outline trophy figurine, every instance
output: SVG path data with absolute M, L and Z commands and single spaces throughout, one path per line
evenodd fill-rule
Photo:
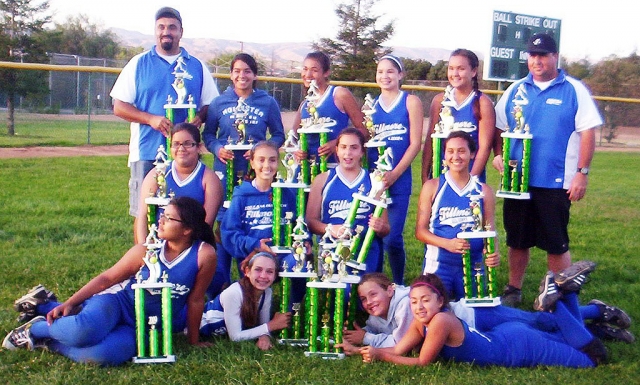
M 134 303 L 136 322 L 136 333 L 137 355 L 131 360 L 135 363 L 168 363 L 175 362 L 176 357 L 173 353 L 172 330 L 172 307 L 171 295 L 173 284 L 169 283 L 166 270 L 160 275 L 161 268 L 158 259 L 158 249 L 149 248 L 143 260 L 145 265 L 149 271 L 149 275 L 146 280 L 142 280 L 142 268 L 136 275 L 136 282 L 131 285 L 134 292 Z M 147 315 L 145 304 L 147 296 L 160 296 L 161 308 L 161 317 L 158 321 L 158 315 Z M 162 352 L 160 354 L 157 324 L 162 324 Z
M 524 85 L 520 85 L 517 90 L 512 101 L 514 105 L 512 113 L 515 124 L 511 132 L 508 127 L 501 135 L 503 142 L 503 172 L 501 178 L 501 184 L 496 194 L 497 197 L 513 199 L 531 199 L 528 190 L 530 163 L 531 143 L 533 136 L 531 135 L 529 126 L 526 122 L 526 118 L 523 107 L 529 104 Z
M 500 305 L 501 301 L 497 294 L 496 283 L 496 273 L 493 267 L 486 266 L 481 262 L 471 263 L 471 250 L 466 250 L 462 257 L 463 261 L 463 275 L 465 297 L 460 300 L 463 304 L 472 307 L 491 307 Z M 464 239 L 483 239 L 484 244 L 484 248 L 488 254 L 492 254 L 495 250 L 495 242 L 496 232 L 491 229 L 489 225 L 484 226 L 484 220 L 481 201 L 483 196 L 477 176 L 472 176 L 472 182 L 476 185 L 475 192 L 469 195 L 469 211 L 473 221 L 461 232 L 457 234 L 457 238 Z
M 451 108 L 456 105 L 453 99 L 453 87 L 449 84 L 445 89 L 443 99 L 441 103 L 442 106 L 439 115 L 440 121 L 434 126 L 434 130 L 431 136 L 433 153 L 432 156 L 432 177 L 436 178 L 445 173 L 447 169 L 442 156 L 442 146 L 443 142 L 455 128 L 455 123 L 454 118 L 451 112 Z

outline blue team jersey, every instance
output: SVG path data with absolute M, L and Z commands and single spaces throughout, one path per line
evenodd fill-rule
M 320 121 L 324 124 L 324 127 L 331 130 L 327 136 L 329 141 L 336 139 L 340 132 L 349 125 L 349 117 L 346 113 L 341 111 L 335 104 L 334 97 L 335 87 L 330 85 L 326 90 L 315 107 Z M 318 134 L 307 134 L 308 142 L 308 154 L 317 156 L 320 143 L 320 138 Z M 307 110 L 307 100 L 302 102 L 301 111 L 301 122 L 303 126 L 311 121 L 311 117 Z M 328 159 L 329 162 L 336 162 L 335 155 L 331 155 Z
M 371 181 L 369 176 L 363 168 L 356 179 L 351 183 L 347 181 L 340 171 L 339 166 L 334 169 L 331 169 L 322 190 L 322 201 L 321 222 L 335 225 L 343 225 L 348 216 L 353 200 L 352 194 L 361 191 L 364 196 L 371 190 Z M 375 236 L 367 257 L 367 272 L 378 271 L 381 266 L 382 239 L 377 236 Z M 360 236 L 363 239 L 367 231 L 369 218 L 375 209 L 375 206 L 364 201 L 360 201 L 355 220 L 352 229 L 355 229 L 357 225 L 364 227 Z M 354 251 L 356 258 L 359 252 L 359 249 Z
M 473 139 L 477 149 L 479 144 L 479 122 L 474 113 L 473 107 L 477 98 L 479 100 L 482 95 L 480 92 L 472 91 L 462 103 L 458 105 L 457 104 L 450 106 L 451 114 L 454 120 L 452 131 L 463 131 L 469 133 Z M 483 167 L 483 172 L 478 176 L 481 182 L 486 182 L 486 172 Z M 470 171 L 473 167 L 475 159 L 471 159 L 469 166 Z M 441 161 L 444 159 L 444 148 L 442 148 L 440 157 Z
M 572 179 L 576 172 L 579 152 L 579 137 L 578 132 L 590 129 L 602 124 L 602 119 L 587 89 L 581 82 L 567 75 L 563 70 L 559 69 L 559 74 L 545 90 L 541 90 L 534 82 L 531 74 L 510 86 L 500 100 L 496 107 L 496 126 L 501 129 L 517 127 L 513 113 L 515 104 L 514 99 L 526 100 L 526 104 L 521 104 L 524 124 L 529 126 L 532 135 L 529 177 L 529 186 L 544 188 L 568 188 Z M 522 158 L 522 141 L 511 139 L 511 149 L 509 159 L 518 160 L 520 169 Z
M 410 131 L 409 112 L 407 108 L 407 103 L 408 93 L 401 91 L 391 106 L 386 106 L 378 96 L 375 103 L 375 112 L 372 117 L 377 138 L 386 142 L 386 147 L 392 149 L 392 167 L 395 168 L 397 164 L 401 160 L 408 148 L 410 143 Z M 390 196 L 399 195 L 410 195 L 412 190 L 412 182 L 411 167 L 410 165 L 389 189 Z M 369 164 L 371 168 L 375 168 L 374 162 L 378 159 L 378 150 L 373 148 L 368 150 Z
M 179 180 L 177 172 L 175 169 L 175 162 L 172 161 L 167 173 L 166 174 L 166 184 L 168 193 L 173 193 L 176 198 L 184 196 L 190 197 L 196 200 L 201 204 L 204 205 L 205 199 L 205 193 L 203 185 L 203 179 L 206 167 L 200 160 L 190 175 L 183 180 Z
M 449 239 L 456 238 L 458 233 L 471 230 L 475 223 L 474 217 L 471 210 L 469 195 L 482 191 L 482 186 L 473 179 L 461 190 L 450 179 L 448 172 L 439 177 L 439 185 L 432 206 L 429 227 L 429 231 L 438 236 Z M 457 287 L 462 285 L 463 280 L 462 261 L 462 254 L 455 253 L 428 243 L 426 247 L 424 266 L 424 273 L 431 273 L 442 275 L 443 283 L 458 299 L 465 293 L 460 293 Z M 471 251 L 471 265 L 482 261 L 483 239 L 470 239 Z M 482 200 L 480 200 L 480 209 L 484 211 Z
M 199 270 L 198 265 L 198 252 L 203 241 L 195 241 L 191 246 L 170 262 L 166 260 L 164 252 L 164 243 L 159 253 L 157 266 L 159 269 L 159 277 L 166 272 L 169 282 L 173 285 L 172 290 L 172 305 L 173 319 L 176 320 L 180 319 L 180 314 L 184 309 L 189 294 L 195 283 L 196 277 Z M 124 289 L 115 293 L 123 307 L 123 313 L 126 324 L 135 325 L 134 302 L 135 291 L 130 286 L 136 282 L 136 278 L 132 277 Z M 146 316 L 158 316 L 160 320 L 161 310 L 161 295 L 149 295 L 149 293 L 156 294 L 160 294 L 160 289 L 146 289 L 148 292 L 145 299 Z M 149 267 L 145 264 L 140 270 L 140 275 L 143 281 L 149 277 Z

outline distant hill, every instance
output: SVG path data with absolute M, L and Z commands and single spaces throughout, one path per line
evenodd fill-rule
M 183 38 L 180 43 L 192 54 L 205 61 L 213 60 L 218 54 L 226 52 L 230 53 L 240 51 L 242 46 L 243 51 L 257 57 L 261 57 L 265 62 L 270 63 L 272 68 L 283 74 L 299 71 L 300 66 L 306 54 L 311 51 L 311 42 L 304 43 L 296 42 L 271 43 L 267 44 L 208 38 Z M 394 47 L 394 54 L 401 57 L 426 60 L 434 64 L 440 60 L 448 60 L 451 50 L 436 48 L 420 48 Z M 148 49 L 155 44 L 155 36 L 117 28 L 111 28 L 112 32 L 117 35 L 123 45 Z M 228 63 L 220 63 L 222 67 L 227 67 Z

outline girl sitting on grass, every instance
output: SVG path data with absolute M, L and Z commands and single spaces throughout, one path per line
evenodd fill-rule
M 134 303 L 134 291 L 131 287 L 137 273 L 145 280 L 151 275 L 150 269 L 143 259 L 148 251 L 144 245 L 136 244 L 114 265 L 93 279 L 62 304 L 38 297 L 38 292 L 30 293 L 16 301 L 16 308 L 24 311 L 27 303 L 33 304 L 36 317 L 9 333 L 2 343 L 8 349 L 45 347 L 52 351 L 63 355 L 76 362 L 93 363 L 106 366 L 119 365 L 131 359 L 136 353 L 136 337 Z M 213 233 L 210 226 L 205 222 L 205 211 L 201 204 L 192 198 L 183 197 L 173 199 L 165 209 L 159 223 L 158 235 L 163 241 L 156 264 L 158 276 L 167 273 L 169 282 L 173 284 L 172 307 L 175 321 L 186 306 L 187 318 L 187 337 L 190 344 L 199 345 L 199 325 L 204 307 L 205 291 L 214 274 L 216 265 L 216 255 L 213 245 Z M 146 315 L 161 317 L 161 299 L 158 294 L 146 297 Z M 110 287 L 127 279 L 125 288 L 114 293 L 97 294 Z
M 208 302 L 201 322 L 200 333 L 206 336 L 227 334 L 232 341 L 240 341 L 257 339 L 256 346 L 262 350 L 267 350 L 273 347 L 269 333 L 288 327 L 290 323 L 291 313 L 275 313 L 274 317 L 270 320 L 270 314 L 272 299 L 272 291 L 271 286 L 278 275 L 278 265 L 274 256 L 266 252 L 259 252 L 249 256 L 242 262 L 241 267 L 245 275 L 238 281 L 234 283 L 213 300 Z
M 547 310 L 555 306 L 554 316 L 562 338 L 530 327 L 525 324 L 517 322 L 502 323 L 488 332 L 481 332 L 470 327 L 449 310 L 447 293 L 441 280 L 435 274 L 428 274 L 418 277 L 411 286 L 411 290 L 409 295 L 414 319 L 407 333 L 394 348 L 378 348 L 367 346 L 360 349 L 364 362 L 372 362 L 378 360 L 407 365 L 427 365 L 435 361 L 438 356 L 460 362 L 467 362 L 482 366 L 494 365 L 509 367 L 531 367 L 539 365 L 580 368 L 596 366 L 605 360 L 607 353 L 602 342 L 587 331 L 579 314 L 577 294 L 581 284 L 576 284 L 571 278 L 560 285 L 557 277 L 573 277 L 573 273 L 564 271 L 554 276 L 551 272 L 547 273 L 540 297 Z M 408 357 L 404 356 L 418 346 L 420 350 L 418 357 Z M 593 268 L 584 270 L 581 266 L 577 266 L 583 274 L 588 274 Z M 573 269 L 575 264 L 566 270 Z

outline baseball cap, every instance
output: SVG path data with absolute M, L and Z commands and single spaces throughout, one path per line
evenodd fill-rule
M 180 14 L 176 9 L 169 7 L 163 7 L 157 11 L 155 15 L 155 20 L 157 20 L 162 17 L 176 18 L 182 25 L 182 19 Z
M 532 53 L 541 53 L 545 54 L 550 53 L 558 53 L 557 45 L 554 39 L 550 35 L 542 33 L 538 33 L 533 35 L 528 42 L 527 47 L 527 52 Z

